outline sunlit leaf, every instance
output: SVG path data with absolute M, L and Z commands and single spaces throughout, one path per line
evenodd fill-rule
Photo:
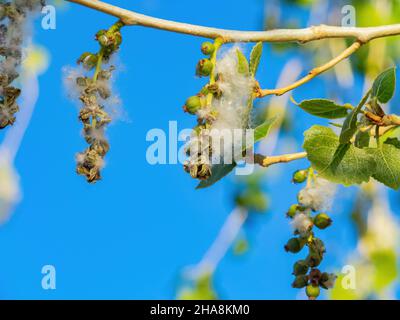
M 368 182 L 370 178 L 376 171 L 376 164 L 373 156 L 362 149 L 357 148 L 350 144 L 340 144 L 339 139 L 332 129 L 321 126 L 314 126 L 305 132 L 305 138 L 303 148 L 306 150 L 308 159 L 312 164 L 313 168 L 317 170 L 319 175 L 333 182 L 345 185 L 359 184 L 363 182 Z
M 250 72 L 252 76 L 255 76 L 257 72 L 260 62 L 262 54 L 263 49 L 263 45 L 262 42 L 258 42 L 253 48 L 251 52 L 250 59 Z
M 373 84 L 372 91 L 372 97 L 377 98 L 378 101 L 382 103 L 386 103 L 390 101 L 393 96 L 395 91 L 396 81 L 396 68 L 390 68 L 379 75 L 376 79 Z

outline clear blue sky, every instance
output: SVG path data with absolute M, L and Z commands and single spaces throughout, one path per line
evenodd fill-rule
M 0 298 L 24 298 L 57 299 L 64 298 L 157 299 L 174 298 L 177 281 L 183 267 L 197 263 L 213 240 L 233 206 L 231 180 L 227 179 L 208 190 L 195 191 L 195 182 L 177 165 L 151 166 L 146 161 L 146 134 L 152 127 L 167 130 L 169 121 L 177 120 L 180 129 L 193 126 L 194 119 L 182 113 L 181 107 L 186 98 L 199 90 L 203 82 L 194 77 L 194 68 L 200 56 L 199 48 L 203 39 L 139 27 L 130 27 L 123 30 L 124 40 L 120 54 L 123 67 L 116 84 L 129 120 L 116 122 L 108 131 L 111 147 L 102 181 L 95 185 L 89 185 L 75 173 L 74 153 L 85 148 L 77 118 L 77 107 L 64 96 L 61 67 L 73 64 L 82 52 L 98 49 L 93 37 L 97 30 L 111 25 L 115 20 L 103 14 L 71 4 L 69 10 L 58 12 L 57 29 L 52 31 L 36 30 L 36 42 L 48 48 L 51 55 L 51 67 L 40 79 L 41 90 L 38 105 L 15 163 L 21 178 L 23 198 L 9 222 L 0 228 Z M 294 203 L 298 188 L 291 185 L 289 174 L 306 163 L 302 162 L 281 167 L 286 173 L 268 187 L 272 191 L 272 211 L 255 219 L 250 228 L 251 250 L 247 255 L 238 258 L 230 254 L 223 260 L 215 276 L 216 288 L 223 299 L 294 299 L 299 292 L 290 288 L 292 264 L 297 258 L 284 253 L 283 246 L 290 236 L 290 228 L 284 214 L 289 204 L 287 199 Z M 121 1 L 112 2 L 153 16 L 218 27 L 242 29 L 261 29 L 263 20 L 263 0 L 209 0 L 197 1 L 169 0 Z M 354 233 L 345 215 L 337 211 L 334 226 L 322 235 L 329 248 L 325 265 L 331 270 L 342 265 L 355 243 Z M 259 77 L 264 85 L 272 86 L 288 55 L 274 57 L 267 48 Z M 45 292 L 41 287 L 41 267 L 48 264 L 55 265 L 57 272 L 57 290 Z M 322 82 L 314 81 L 298 98 L 309 97 L 322 91 Z M 304 120 L 295 125 L 298 138 L 308 125 Z

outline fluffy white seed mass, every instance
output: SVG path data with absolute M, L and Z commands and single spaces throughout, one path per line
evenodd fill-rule
M 300 191 L 298 196 L 298 200 L 300 204 L 304 206 L 312 209 L 316 211 L 325 211 L 330 209 L 335 195 L 337 186 L 334 184 L 320 177 L 316 177 L 312 183 Z
M 293 226 L 294 231 L 296 231 L 301 235 L 305 234 L 309 231 L 313 224 L 311 220 L 308 215 L 309 214 L 301 213 L 297 213 L 291 222 L 292 228 Z
M 248 104 L 254 84 L 254 79 L 247 75 L 242 74 L 238 72 L 238 60 L 237 53 L 238 47 L 234 46 L 228 50 L 220 53 L 216 64 L 216 68 L 215 72 L 218 76 L 218 84 L 223 96 L 219 98 L 213 98 L 211 105 L 206 106 L 198 111 L 199 118 L 209 118 L 213 111 L 216 115 L 211 127 L 206 134 L 200 134 L 201 144 L 207 147 L 200 147 L 205 150 L 212 141 L 210 154 L 212 163 L 219 163 L 221 162 L 230 163 L 233 158 L 241 155 L 242 147 L 244 143 L 245 132 L 243 130 L 248 128 L 249 111 Z M 193 137 L 195 143 L 195 137 Z

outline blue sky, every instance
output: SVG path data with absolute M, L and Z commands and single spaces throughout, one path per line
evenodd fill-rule
M 83 51 L 98 50 L 93 37 L 96 31 L 112 24 L 116 20 L 95 11 L 69 4 L 68 10 L 58 10 L 57 29 L 46 31 L 36 27 L 35 38 L 37 43 L 47 48 L 51 56 L 51 63 L 47 72 L 40 77 L 40 98 L 15 164 L 21 178 L 23 198 L 13 214 L 12 219 L 0 228 L 0 298 L 81 299 L 161 299 L 174 298 L 180 272 L 185 266 L 197 263 L 213 240 L 233 206 L 232 199 L 233 181 L 229 178 L 208 190 L 198 191 L 194 189 L 196 183 L 185 173 L 180 165 L 150 166 L 145 159 L 148 144 L 145 138 L 148 131 L 154 128 L 168 129 L 168 122 L 177 120 L 180 130 L 194 125 L 194 119 L 183 113 L 181 107 L 187 97 L 197 92 L 204 82 L 194 77 L 194 67 L 201 56 L 198 49 L 203 39 L 139 27 L 123 28 L 124 41 L 120 53 L 121 69 L 116 84 L 126 116 L 111 126 L 108 132 L 111 147 L 102 181 L 95 185 L 89 185 L 75 173 L 74 154 L 86 147 L 80 132 L 76 104 L 66 98 L 62 83 L 62 67 L 74 64 Z M 251 249 L 247 255 L 238 258 L 229 253 L 219 266 L 215 278 L 216 288 L 223 299 L 295 299 L 299 291 L 291 289 L 291 268 L 296 258 L 285 253 L 282 247 L 290 236 L 290 228 L 284 214 L 290 204 L 295 201 L 298 188 L 290 183 L 290 173 L 307 163 L 299 162 L 280 167 L 285 173 L 270 185 L 272 203 L 271 211 L 265 215 L 256 217 L 249 228 Z M 112 2 L 145 14 L 216 27 L 255 30 L 262 28 L 263 14 L 263 0 L 201 1 L 167 0 L 121 1 Z M 329 248 L 325 265 L 331 269 L 341 266 L 356 240 L 346 215 L 338 212 L 334 227 L 323 234 Z M 267 46 L 259 77 L 264 86 L 273 86 L 283 64 L 290 55 L 274 56 Z M 56 266 L 57 290 L 44 291 L 41 286 L 41 267 L 48 264 Z M 315 81 L 297 95 L 297 99 L 323 93 L 323 82 Z M 298 138 L 307 127 L 307 118 L 295 125 Z M 346 197 L 351 198 L 351 188 Z

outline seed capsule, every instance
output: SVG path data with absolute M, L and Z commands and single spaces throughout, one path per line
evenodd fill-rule
M 308 175 L 308 171 L 306 170 L 296 170 L 298 171 L 294 172 L 292 180 L 294 184 L 300 184 L 306 181 Z
M 284 248 L 287 252 L 296 253 L 300 252 L 303 247 L 304 247 L 304 243 L 303 243 L 297 238 L 291 238 L 284 247 Z
M 307 273 L 309 269 L 309 266 L 306 260 L 300 260 L 296 262 L 293 267 L 293 275 L 297 276 L 302 275 L 308 274 Z
M 311 300 L 315 300 L 320 294 L 320 290 L 319 286 L 314 286 L 310 284 L 306 288 L 306 294 L 309 298 Z
M 298 204 L 295 204 L 291 205 L 287 213 L 287 217 L 290 218 L 294 218 L 294 217 L 299 210 L 300 206 Z
M 308 276 L 304 275 L 301 275 L 297 276 L 292 284 L 293 289 L 294 288 L 298 288 L 299 289 L 304 287 L 307 286 L 308 282 Z
M 313 220 L 315 226 L 319 228 L 320 229 L 325 229 L 331 225 L 332 223 L 332 221 L 328 215 L 324 213 L 320 213 L 316 215 Z
M 308 265 L 313 268 L 319 266 L 322 260 L 322 256 L 316 253 L 312 253 L 308 255 L 306 259 Z
M 198 96 L 193 96 L 189 98 L 188 98 L 185 104 L 184 109 L 187 112 L 191 114 L 195 114 L 201 107 L 201 98 Z
M 215 47 L 213 43 L 209 42 L 204 42 L 201 47 L 201 50 L 204 55 L 210 55 L 215 51 Z
M 209 76 L 211 73 L 213 69 L 213 63 L 208 59 L 203 59 L 199 61 L 196 68 L 196 75 L 201 76 Z
M 98 60 L 98 58 L 96 54 L 88 53 L 90 52 L 86 52 L 82 54 L 78 60 L 78 64 L 82 64 L 84 68 L 88 69 L 89 70 L 93 69 L 96 65 Z

